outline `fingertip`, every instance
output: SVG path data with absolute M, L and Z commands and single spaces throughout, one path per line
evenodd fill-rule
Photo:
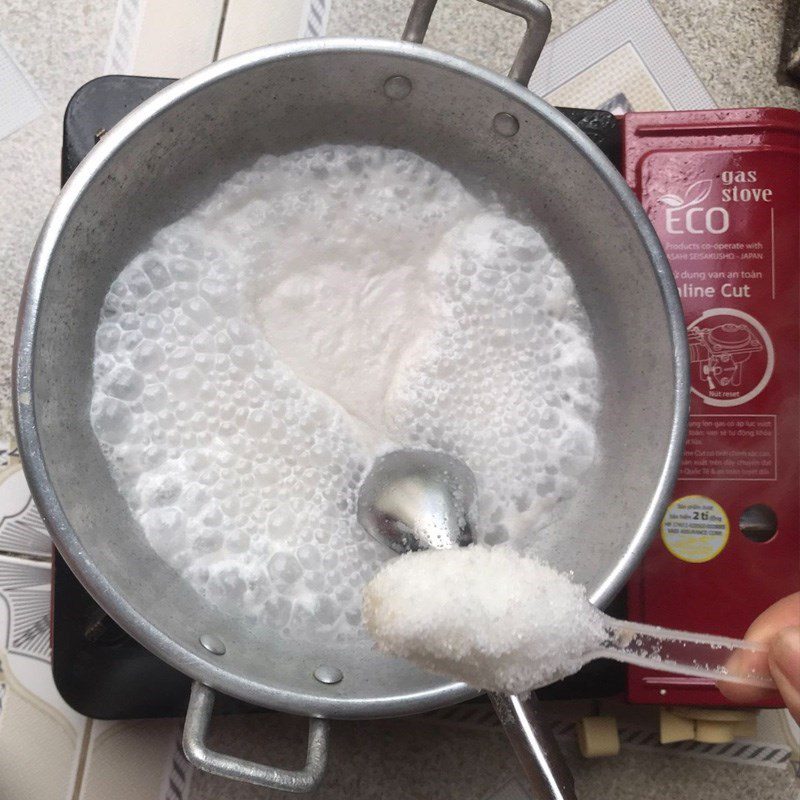
M 788 681 L 794 688 L 800 691 L 800 626 L 790 626 L 780 631 L 774 638 L 770 646 L 770 656 Z
M 750 685 L 721 681 L 716 683 L 719 690 L 730 702 L 744 706 L 750 705 L 769 704 L 775 701 L 777 693 L 773 691 Z
M 776 635 L 786 628 L 790 628 L 800 625 L 800 592 L 783 598 L 761 613 L 752 623 L 746 633 L 744 639 L 762 642 L 769 642 Z
M 785 704 L 789 711 L 796 720 L 800 719 L 800 626 L 791 626 L 779 632 L 772 641 L 770 648 L 770 667 L 773 677 Z

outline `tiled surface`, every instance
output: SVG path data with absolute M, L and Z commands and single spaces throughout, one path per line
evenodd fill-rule
M 333 727 L 329 766 L 323 786 L 309 797 L 319 800 L 522 800 L 516 765 L 501 732 L 465 726 L 435 724 L 412 719 L 357 723 L 338 723 Z M 574 744 L 566 745 L 566 754 L 574 775 L 580 800 L 747 800 L 795 800 L 798 788 L 789 770 L 758 769 L 677 757 L 669 754 L 623 750 L 616 758 L 588 760 L 581 758 Z M 269 715 L 256 722 L 252 718 L 238 717 L 217 720 L 211 740 L 216 747 L 237 747 L 237 753 L 252 758 L 265 758 L 282 765 L 297 764 L 304 751 L 305 722 Z M 191 800 L 288 800 L 292 795 L 229 785 L 221 779 L 197 773 L 193 780 Z
M 0 142 L 0 296 L 0 434 L 9 431 L 10 363 L 17 306 L 27 263 L 39 229 L 59 186 L 61 126 L 64 107 L 75 88 L 102 72 L 114 9 L 112 2 L 78 2 L 74 0 L 3 0 L 0 16 L 0 31 L 8 48 L 39 90 L 45 102 L 45 112 L 38 119 Z
M 33 84 L 20 68 L 0 38 L 0 139 L 16 131 L 36 118 L 43 111 L 43 104 Z
M 0 309 L 0 435 L 9 429 L 10 358 L 17 301 L 28 256 L 58 183 L 61 113 L 73 90 L 101 71 L 114 11 L 114 3 L 37 0 L 7 0 L 0 23 L 5 41 L 43 95 L 47 112 L 33 123 L 0 142 Z M 327 800 L 373 798 L 454 798 L 515 797 L 510 781 L 514 765 L 503 739 L 494 732 L 447 728 L 402 720 L 362 724 L 335 724 L 329 778 L 316 797 Z M 800 92 L 775 82 L 783 9 L 783 0 L 717 0 L 708 4 L 689 0 L 653 0 L 668 27 L 719 105 L 781 105 L 800 109 Z M 626 800 L 729 800 L 756 797 L 760 800 L 795 800 L 798 787 L 788 772 L 687 760 L 664 754 L 626 752 L 615 760 L 584 762 L 571 753 L 581 797 Z M 464 0 L 442 0 L 431 27 L 430 44 L 463 54 L 497 69 L 504 69 L 512 58 L 519 35 L 518 23 L 481 4 Z M 211 742 L 241 754 L 262 755 L 274 763 L 296 765 L 305 750 L 303 722 L 271 715 L 216 720 Z M 334 0 L 328 29 L 331 34 L 399 36 L 410 0 Z M 191 793 L 191 800 L 277 798 L 277 794 L 196 776 Z M 559 33 L 605 4 L 603 0 L 553 0 L 554 33 Z
M 800 93 L 796 88 L 778 85 L 775 78 L 781 42 L 785 0 L 650 0 L 719 106 L 780 106 L 800 109 Z M 433 46 L 460 54 L 501 72 L 511 63 L 520 35 L 521 22 L 474 0 L 439 0 L 427 42 Z M 392 38 L 400 37 L 410 0 L 334 0 L 328 26 L 329 35 L 351 35 L 355 33 Z M 608 4 L 608 0 L 549 0 L 553 18 L 552 35 L 557 35 Z

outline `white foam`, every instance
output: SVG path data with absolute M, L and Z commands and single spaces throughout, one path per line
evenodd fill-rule
M 511 219 L 496 203 L 478 201 L 453 176 L 413 154 L 384 148 L 336 145 L 280 156 L 265 156 L 224 183 L 192 213 L 156 234 L 149 247 L 124 268 L 107 292 L 96 336 L 92 424 L 118 484 L 152 547 L 208 600 L 259 625 L 292 633 L 347 638 L 360 629 L 360 590 L 389 553 L 367 537 L 355 521 L 356 490 L 376 455 L 403 445 L 443 450 L 462 458 L 475 472 L 480 492 L 480 526 L 488 541 L 531 542 L 531 534 L 549 521 L 551 508 L 572 495 L 596 448 L 593 425 L 598 405 L 597 369 L 587 321 L 568 273 L 534 228 Z
M 421 667 L 487 690 L 516 694 L 527 692 L 577 671 L 583 664 L 585 655 L 596 650 L 606 636 L 601 615 L 589 604 L 585 588 L 534 558 L 523 556 L 506 546 L 490 547 L 479 545 L 448 550 L 432 550 L 404 555 L 385 565 L 364 589 L 364 623 L 383 651 L 409 659 Z

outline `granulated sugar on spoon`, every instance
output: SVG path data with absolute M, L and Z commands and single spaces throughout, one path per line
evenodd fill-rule
M 363 591 L 364 623 L 382 651 L 408 659 L 421 667 L 488 691 L 521 694 L 573 673 L 592 659 L 604 657 L 676 673 L 772 688 L 764 645 L 715 636 L 680 632 L 613 619 L 592 606 L 583 587 L 534 558 L 518 554 L 509 547 L 474 546 L 409 553 L 387 563 Z

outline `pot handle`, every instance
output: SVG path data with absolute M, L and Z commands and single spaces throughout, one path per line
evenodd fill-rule
M 293 771 L 271 767 L 214 751 L 206 745 L 206 737 L 212 715 L 215 697 L 214 690 L 195 680 L 192 686 L 183 733 L 183 749 L 188 761 L 197 768 L 212 774 L 264 787 L 288 792 L 303 793 L 313 791 L 321 782 L 327 762 L 329 735 L 329 722 L 321 719 L 309 718 L 309 733 L 306 765 L 302 770 Z
M 526 31 L 508 75 L 508 77 L 526 87 L 549 34 L 551 25 L 551 15 L 549 7 L 541 0 L 479 0 L 481 2 L 520 17 L 526 21 Z M 423 43 L 437 0 L 414 0 L 402 37 L 404 41 Z

